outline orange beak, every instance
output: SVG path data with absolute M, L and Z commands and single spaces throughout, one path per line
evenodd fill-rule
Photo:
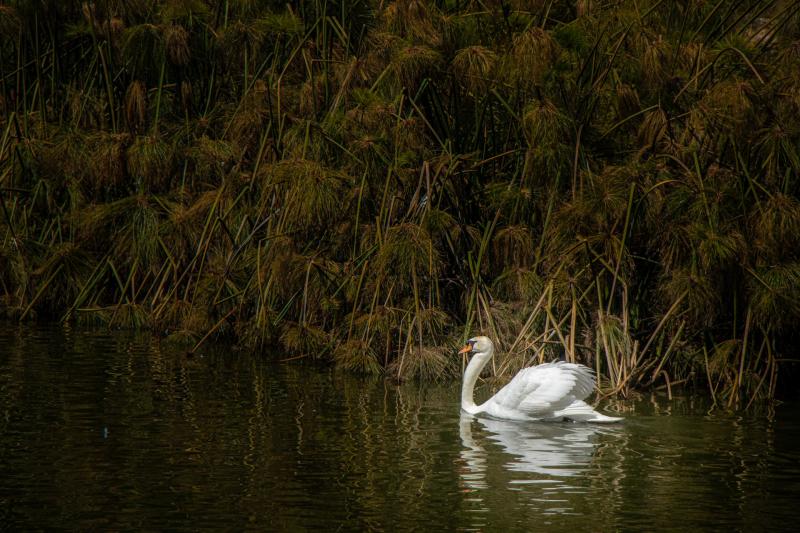
M 461 349 L 460 349 L 458 353 L 461 354 L 467 353 L 471 352 L 473 348 L 471 345 L 467 344 Z

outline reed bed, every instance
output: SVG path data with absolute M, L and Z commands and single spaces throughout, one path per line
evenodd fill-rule
M 153 331 L 194 351 L 210 338 L 231 338 L 248 350 L 282 358 L 314 358 L 354 372 L 434 380 L 459 374 L 455 344 L 476 331 L 493 336 L 500 350 L 493 373 L 506 377 L 523 365 L 562 356 L 596 368 L 604 393 L 625 395 L 640 388 L 690 386 L 707 389 L 721 407 L 742 407 L 777 396 L 792 380 L 800 305 L 800 17 L 796 1 L 690 1 L 315 1 L 293 4 L 256 0 L 19 1 L 0 3 L 0 313 L 13 320 L 47 319 Z

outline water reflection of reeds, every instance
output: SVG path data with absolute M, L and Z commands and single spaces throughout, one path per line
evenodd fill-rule
M 572 424 L 523 424 L 459 417 L 457 386 L 358 378 L 320 367 L 259 361 L 226 348 L 185 358 L 151 339 L 121 334 L 20 330 L 0 332 L 9 349 L 0 359 L 2 465 L 13 494 L 0 490 L 0 502 L 17 502 L 4 511 L 12 524 L 88 528 L 186 529 L 188 524 L 246 529 L 481 529 L 528 530 L 532 523 L 563 531 L 591 524 L 600 530 L 779 526 L 790 517 L 798 470 L 796 448 L 800 431 L 780 410 L 774 419 L 746 416 L 707 415 L 710 400 L 691 397 L 647 397 L 617 405 L 627 414 L 624 424 L 611 428 Z M 55 511 L 45 517 L 38 510 L 43 504 Z

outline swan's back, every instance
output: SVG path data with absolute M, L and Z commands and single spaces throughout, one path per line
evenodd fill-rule
M 583 365 L 559 361 L 522 369 L 516 376 L 493 397 L 482 406 L 488 414 L 502 418 L 531 418 L 545 417 L 589 396 L 595 388 L 595 378 L 592 370 Z

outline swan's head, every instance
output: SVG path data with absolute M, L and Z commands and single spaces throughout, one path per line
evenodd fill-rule
M 477 336 L 468 340 L 466 345 L 459 351 L 460 354 L 473 352 L 476 356 L 486 354 L 491 355 L 493 352 L 493 343 L 487 336 Z

